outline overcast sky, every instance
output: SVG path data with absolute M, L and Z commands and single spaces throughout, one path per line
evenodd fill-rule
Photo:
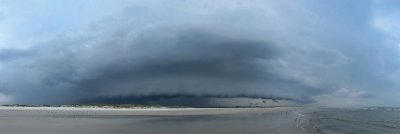
M 165 94 L 212 95 L 242 95 L 273 96 L 303 100 L 312 100 L 310 105 L 327 106 L 400 106 L 400 10 L 398 1 L 339 0 L 331 1 L 309 0 L 144 0 L 28 0 L 0 0 L 0 104 L 15 103 L 41 104 L 46 103 L 70 103 L 85 99 L 101 97 L 132 96 L 147 96 Z

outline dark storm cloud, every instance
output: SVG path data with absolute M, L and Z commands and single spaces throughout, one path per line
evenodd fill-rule
M 269 60 L 272 60 L 279 55 L 279 51 L 272 43 L 268 42 L 236 38 L 230 38 L 206 32 L 192 31 L 188 31 L 175 33 L 171 31 L 159 31 L 162 33 L 167 33 L 174 36 L 153 38 L 153 37 L 141 39 L 131 43 L 138 44 L 133 46 L 124 48 L 133 51 L 121 55 L 120 63 L 108 65 L 96 71 L 95 77 L 81 80 L 73 83 L 76 87 L 74 92 L 84 96 L 107 96 L 111 95 L 128 96 L 133 95 L 142 96 L 146 96 L 154 94 L 175 94 L 182 93 L 192 95 L 204 95 L 208 94 L 217 95 L 235 95 L 241 93 L 260 93 L 260 96 L 265 96 L 272 95 L 272 93 L 262 92 L 271 88 L 285 92 L 306 88 L 311 88 L 304 85 L 295 85 L 296 81 L 285 79 L 269 70 Z M 144 52 L 144 54 L 137 54 L 135 50 Z M 267 87 L 264 85 L 270 85 L 276 87 Z M 140 60 L 135 58 L 140 56 Z
M 120 59 L 122 62 L 118 64 L 114 64 L 101 69 L 102 75 L 92 80 L 84 81 L 81 85 L 85 87 L 86 83 L 93 86 L 97 86 L 98 81 L 107 81 L 114 80 L 119 81 L 128 80 L 153 79 L 167 77 L 173 79 L 177 77 L 186 77 L 199 78 L 203 77 L 236 81 L 248 81 L 268 79 L 268 77 L 275 78 L 267 75 L 267 72 L 261 60 L 270 59 L 277 55 L 277 51 L 270 43 L 266 42 L 249 41 L 220 37 L 212 34 L 201 32 L 192 31 L 190 32 L 179 33 L 174 37 L 147 39 L 132 43 L 139 44 L 125 49 L 132 49 L 132 52 L 123 55 L 124 59 Z M 144 52 L 146 54 L 136 54 L 135 50 Z M 142 57 L 139 59 L 132 59 L 137 56 Z
M 0 49 L 0 95 L 6 93 L 17 102 L 28 103 L 61 103 L 100 98 L 129 97 L 139 98 L 182 95 L 187 96 L 208 96 L 277 98 L 296 101 L 313 102 L 313 98 L 327 105 L 334 104 L 353 104 L 347 102 L 363 102 L 356 99 L 374 100 L 378 96 L 385 98 L 382 91 L 396 91 L 400 63 L 394 57 L 398 57 L 398 44 L 386 40 L 385 36 L 370 24 L 374 18 L 372 11 L 373 1 L 333 1 L 329 2 L 309 1 L 226 1 L 222 2 L 210 1 L 161 1 L 131 2 L 132 6 L 122 13 L 96 21 L 88 26 L 59 35 L 45 42 L 22 49 Z M 377 100 L 382 103 L 388 102 Z
M 311 99 L 302 91 L 311 91 L 313 95 L 319 91 L 292 78 L 286 78 L 273 70 L 275 66 L 274 60 L 281 55 L 280 49 L 271 42 L 244 37 L 231 37 L 207 31 L 202 31 L 189 29 L 183 30 L 165 30 L 146 32 L 132 40 L 124 35 L 116 35 L 110 34 L 108 39 L 96 44 L 87 49 L 82 48 L 86 43 L 94 40 L 86 40 L 79 42 L 75 40 L 68 40 L 60 44 L 56 41 L 26 50 L 8 50 L 9 62 L 11 66 L 13 64 L 24 68 L 17 68 L 15 74 L 32 77 L 29 79 L 18 80 L 27 85 L 20 85 L 12 83 L 6 85 L 20 89 L 13 91 L 20 100 L 44 102 L 55 99 L 61 102 L 70 102 L 100 97 L 137 96 L 150 96 L 159 94 L 169 95 L 180 94 L 200 96 L 210 95 L 215 96 L 257 96 L 268 98 L 288 98 L 292 100 Z M 22 58 L 17 58 L 26 54 L 33 54 L 28 57 Z M 30 97 L 26 97 L 25 93 L 29 93 Z M 52 95 L 47 98 L 42 97 Z
M 297 99 L 275 96 L 255 95 L 257 94 L 249 95 L 242 94 L 230 95 L 217 95 L 213 94 L 203 95 L 181 94 L 179 93 L 177 94 L 154 94 L 147 96 L 129 96 L 107 97 L 101 97 L 93 99 L 88 99 L 80 101 L 80 103 L 87 104 L 146 104 L 155 105 L 176 106 L 180 106 L 203 107 L 225 107 L 240 106 L 242 105 L 237 102 L 241 103 L 245 102 L 247 104 L 241 106 L 263 106 L 264 105 L 259 105 L 255 103 L 250 105 L 248 104 L 256 100 L 262 103 L 266 103 L 267 100 L 277 103 L 281 101 L 287 101 L 294 102 L 291 104 L 305 104 L 314 103 L 314 100 L 310 100 L 305 98 L 301 99 Z M 225 99 L 230 99 L 230 105 L 226 104 L 216 104 L 215 100 L 222 100 Z M 281 103 L 281 107 L 285 105 L 284 103 Z M 238 100 L 243 99 L 240 101 Z

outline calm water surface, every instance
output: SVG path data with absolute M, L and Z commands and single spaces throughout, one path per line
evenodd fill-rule
M 400 134 L 400 108 L 368 108 L 338 109 L 328 108 L 330 109 L 320 109 L 312 112 L 308 112 L 305 116 L 306 120 L 308 120 L 309 125 L 314 126 L 321 130 L 322 133 L 329 134 Z

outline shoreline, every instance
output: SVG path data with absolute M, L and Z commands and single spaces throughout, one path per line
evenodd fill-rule
M 126 108 L 91 108 L 83 107 L 85 108 L 77 107 L 0 107 L 0 116 L 21 116 L 25 115 L 40 116 L 175 116 L 198 115 L 218 115 L 241 114 L 263 114 L 267 113 L 274 114 L 285 113 L 299 109 L 299 107 L 283 107 L 261 108 L 157 108 L 148 107 Z

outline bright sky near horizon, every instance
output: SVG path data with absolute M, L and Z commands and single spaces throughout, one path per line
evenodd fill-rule
M 400 30 L 400 2 L 395 0 L 337 0 L 333 1 L 303 0 L 296 1 L 286 0 L 279 1 L 271 0 L 148 0 L 144 1 L 132 0 L 0 0 L 0 103 L 69 103 L 83 99 L 109 96 L 171 94 L 182 93 L 200 95 L 221 95 L 252 94 L 287 97 L 297 100 L 311 100 L 315 102 L 309 105 L 329 106 L 400 106 Z

